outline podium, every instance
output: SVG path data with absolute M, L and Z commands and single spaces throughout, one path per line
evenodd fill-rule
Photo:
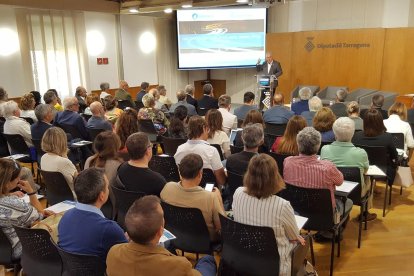
M 277 79 L 275 75 L 255 75 L 256 79 L 257 86 L 256 93 L 256 99 L 258 99 L 259 100 L 258 105 L 261 110 L 268 109 L 272 106 L 272 102 L 273 96 L 275 92 L 276 87 Z

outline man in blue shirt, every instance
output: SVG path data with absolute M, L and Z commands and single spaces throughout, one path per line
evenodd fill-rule
M 67 125 L 71 126 L 77 130 L 78 135 L 71 133 L 74 138 L 80 138 L 84 140 L 89 140 L 89 135 L 86 128 L 86 123 L 85 121 L 78 112 L 79 110 L 79 105 L 78 101 L 76 97 L 66 97 L 63 102 L 64 111 L 57 113 L 55 119 L 54 125 L 57 126 Z M 74 137 L 79 136 L 81 137 Z
M 76 178 L 74 182 L 74 188 L 78 201 L 75 207 L 64 214 L 58 226 L 58 230 L 59 246 L 66 251 L 76 253 L 83 254 L 98 255 L 105 264 L 107 254 L 109 250 L 113 245 L 127 242 L 124 232 L 116 222 L 105 218 L 100 209 L 108 199 L 109 193 L 109 183 L 102 169 L 94 168 L 88 168 L 80 173 Z
M 242 106 L 238 107 L 234 110 L 234 115 L 236 115 L 238 120 L 244 120 L 247 114 L 250 110 L 258 110 L 258 107 L 254 104 L 255 94 L 249 91 L 244 94 L 244 103 Z
M 284 105 L 284 99 L 282 94 L 275 94 L 273 98 L 273 107 L 272 107 L 264 112 L 263 117 L 263 118 L 266 123 L 275 124 L 287 124 L 288 120 L 295 114 L 292 111 L 287 109 Z
M 92 117 L 88 120 L 87 127 L 87 128 L 94 129 L 102 129 L 111 131 L 112 129 L 112 124 L 104 118 L 105 111 L 101 103 L 97 101 L 96 101 L 90 104 L 90 108 L 92 115 Z

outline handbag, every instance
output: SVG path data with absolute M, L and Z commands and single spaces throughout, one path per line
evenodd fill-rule
M 49 233 L 53 240 L 57 245 L 58 241 L 58 226 L 60 221 L 63 216 L 63 213 L 57 213 L 59 214 L 54 214 L 40 221 L 34 225 L 33 224 L 32 229 L 43 229 L 49 232 Z
M 410 187 L 413 183 L 413 178 L 410 167 L 406 167 L 400 166 L 397 169 L 397 170 L 393 185 L 396 185 L 401 186 L 406 188 Z

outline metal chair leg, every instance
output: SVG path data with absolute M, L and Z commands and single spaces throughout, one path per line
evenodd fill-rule
M 400 195 L 402 195 L 403 189 L 402 185 L 400 188 Z
M 389 203 L 387 204 L 391 205 L 391 201 L 392 191 L 393 186 L 392 185 L 388 188 L 390 188 L 389 193 Z
M 385 212 L 387 200 L 388 190 L 388 185 L 387 182 L 385 186 L 386 188 L 384 196 L 383 212 L 383 217 L 385 217 Z
M 337 244 L 338 242 L 337 255 L 338 259 L 340 256 L 340 245 L 341 239 L 340 241 L 341 231 L 341 226 L 339 226 L 338 231 L 336 231 L 334 232 L 338 234 L 336 235 L 335 233 L 334 236 L 336 240 L 336 238 L 338 239 Z
M 310 241 L 311 257 L 312 265 L 315 266 L 315 258 L 314 254 L 313 241 L 313 235 L 311 235 L 310 237 Z
M 335 235 L 332 236 L 331 247 L 331 251 L 330 268 L 330 276 L 334 275 L 333 274 L 333 267 L 334 259 L 335 243 Z
M 358 242 L 358 248 L 360 248 L 361 242 L 362 226 L 363 220 L 362 220 L 364 212 L 364 208 L 363 205 L 365 204 L 361 204 L 360 209 L 361 215 L 360 213 L 359 225 Z M 366 227 L 366 224 L 365 225 Z

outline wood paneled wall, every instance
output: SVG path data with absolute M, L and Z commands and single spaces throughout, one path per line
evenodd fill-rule
M 284 33 L 273 33 L 267 35 L 267 49 L 272 52 L 275 59 L 281 62 L 284 74 L 280 77 L 278 91 L 282 92 L 286 97 L 290 97 L 290 93 L 297 84 L 319 85 L 322 89 L 327 86 L 348 86 L 350 90 L 362 87 L 397 92 L 401 95 L 414 92 L 414 28 L 407 28 L 389 29 L 378 28 L 374 29 L 362 29 L 315 31 Z

